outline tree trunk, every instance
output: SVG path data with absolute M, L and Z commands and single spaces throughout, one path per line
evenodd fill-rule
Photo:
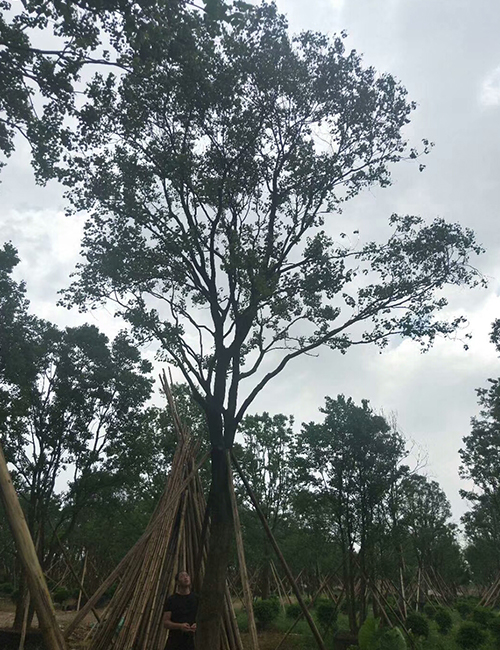
M 211 519 L 209 544 L 203 584 L 200 596 L 200 604 L 197 619 L 196 646 L 197 650 L 218 650 L 221 646 L 221 622 L 224 605 L 224 599 L 227 571 L 230 558 L 231 544 L 233 533 L 233 523 L 228 478 L 228 468 L 225 450 L 220 448 L 213 448 L 211 453 L 212 465 L 211 505 L 210 514 Z

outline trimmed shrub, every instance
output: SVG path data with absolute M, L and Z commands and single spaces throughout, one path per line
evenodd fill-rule
M 444 635 L 448 634 L 451 629 L 453 625 L 453 620 L 450 612 L 446 609 L 440 607 L 435 610 L 434 619 L 437 623 L 439 632 Z
M 429 624 L 427 620 L 423 615 L 416 612 L 411 612 L 407 617 L 406 622 L 406 626 L 414 635 L 419 636 L 426 638 L 429 634 Z
M 286 606 L 286 617 L 293 620 L 297 619 L 302 612 L 302 610 L 299 604 L 297 603 L 292 603 Z
M 484 629 L 478 624 L 471 621 L 466 621 L 460 625 L 457 631 L 455 639 L 458 646 L 463 650 L 479 650 L 483 646 L 487 639 L 487 635 Z
M 52 597 L 54 602 L 60 604 L 61 604 L 71 596 L 71 591 L 64 587 L 58 587 L 53 593 Z
M 423 609 L 424 614 L 429 618 L 432 619 L 436 613 L 437 609 L 433 604 L 430 603 L 426 603 Z
M 316 617 L 320 626 L 325 630 L 332 625 L 334 630 L 337 619 L 337 613 L 335 603 L 331 600 L 324 599 L 317 601 L 316 608 Z
M 455 608 L 458 612 L 463 620 L 467 619 L 473 609 L 471 604 L 465 600 L 461 599 L 455 603 Z
M 500 649 L 500 616 L 496 615 L 490 620 L 488 627 L 493 637 L 494 641 L 494 647 Z
M 396 627 L 391 629 L 380 626 L 380 618 L 368 617 L 360 628 L 358 635 L 359 650 L 407 650 L 407 645 L 404 637 L 400 629 Z
M 266 628 L 278 617 L 279 611 L 279 601 L 276 599 L 269 599 L 265 600 L 259 599 L 253 603 L 254 614 L 258 625 L 262 630 Z
M 482 607 L 476 606 L 472 611 L 471 617 L 472 621 L 486 628 L 493 619 L 495 615 L 491 609 L 486 607 Z

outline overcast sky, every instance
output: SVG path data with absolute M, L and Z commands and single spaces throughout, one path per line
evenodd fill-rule
M 455 520 L 468 508 L 457 493 L 465 484 L 458 479 L 459 450 L 463 436 L 468 434 L 470 417 L 477 412 L 475 389 L 486 384 L 487 378 L 500 375 L 500 363 L 488 338 L 492 320 L 500 315 L 500 231 L 498 227 L 500 128 L 500 3 L 488 0 L 278 0 L 278 7 L 288 15 L 292 30 L 313 29 L 332 34 L 344 29 L 348 32 L 347 47 L 363 52 L 366 63 L 396 75 L 419 105 L 405 134 L 416 147 L 424 137 L 436 143 L 432 153 L 425 158 L 426 170 L 419 174 L 416 164 L 402 163 L 393 169 L 393 185 L 388 189 L 367 191 L 347 205 L 341 221 L 351 230 L 360 230 L 360 242 L 388 237 L 387 220 L 392 212 L 417 214 L 430 220 L 438 216 L 473 228 L 487 250 L 477 264 L 489 280 L 489 289 L 449 291 L 449 314 L 466 313 L 473 338 L 466 352 L 461 341 L 438 341 L 430 352 L 421 355 L 418 345 L 407 341 L 391 345 L 384 353 L 372 348 L 354 348 L 345 356 L 323 349 L 317 358 L 303 358 L 273 382 L 255 404 L 254 410 L 293 414 L 298 422 L 317 419 L 325 396 L 343 393 L 356 400 L 369 399 L 374 409 L 396 414 L 401 432 L 428 456 L 426 473 L 440 483 L 452 504 Z M 0 240 L 11 240 L 22 257 L 16 277 L 26 279 L 33 312 L 62 326 L 91 321 L 113 336 L 122 326 L 105 309 L 84 317 L 55 306 L 58 290 L 65 287 L 78 256 L 82 219 L 63 217 L 64 201 L 56 183 L 45 188 L 36 187 L 30 172 L 28 148 L 22 143 L 0 177 Z

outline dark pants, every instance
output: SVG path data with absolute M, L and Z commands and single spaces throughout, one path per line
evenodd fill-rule
M 171 631 L 164 650 L 195 650 L 194 637 L 194 633 L 182 632 L 173 635 Z

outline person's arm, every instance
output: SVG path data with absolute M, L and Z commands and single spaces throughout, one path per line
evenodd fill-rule
M 192 628 L 189 623 L 179 623 L 171 621 L 172 611 L 165 611 L 163 618 L 163 622 L 166 628 L 170 630 L 181 630 L 185 632 L 195 632 Z

